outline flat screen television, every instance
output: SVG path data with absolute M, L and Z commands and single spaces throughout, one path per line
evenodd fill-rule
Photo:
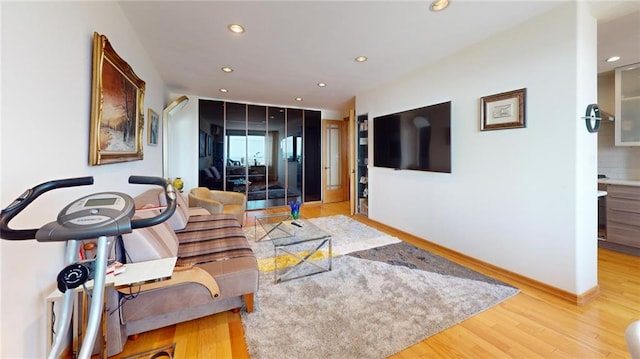
M 414 170 L 451 173 L 451 101 L 373 118 L 373 127 L 374 131 L 373 144 L 374 166 L 402 170 Z

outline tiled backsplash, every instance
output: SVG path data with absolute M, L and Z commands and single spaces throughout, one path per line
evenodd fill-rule
M 635 180 L 640 180 L 640 147 L 615 146 L 614 131 L 614 123 L 609 121 L 602 121 L 598 134 L 598 174 L 603 174 L 612 179 Z

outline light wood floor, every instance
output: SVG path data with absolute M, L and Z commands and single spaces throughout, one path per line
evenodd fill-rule
M 520 288 L 521 293 L 510 299 L 451 328 L 437 334 L 393 356 L 392 358 L 609 358 L 629 358 L 624 339 L 624 330 L 629 323 L 640 318 L 640 258 L 607 250 L 599 249 L 599 276 L 600 294 L 598 298 L 582 306 L 578 306 L 521 283 L 453 257 L 449 259 Z M 136 340 L 129 340 L 123 353 L 112 358 L 118 358 L 176 342 L 176 359 L 193 358 L 248 358 L 239 313 L 226 312 L 141 334 Z M 348 202 L 329 205 L 306 205 L 302 207 L 302 215 L 308 218 L 350 213 Z M 423 243 L 417 243 L 416 238 L 378 225 L 379 229 L 438 254 L 446 256 L 438 247 Z M 246 225 L 253 226 L 255 212 L 250 212 Z M 355 218 L 375 227 L 376 223 L 357 215 Z

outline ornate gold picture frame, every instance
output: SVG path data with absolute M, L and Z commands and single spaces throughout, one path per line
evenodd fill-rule
M 487 96 L 481 98 L 481 120 L 480 127 L 481 131 L 502 129 L 519 128 L 524 128 L 526 124 L 525 119 L 525 106 L 526 88 L 516 90 Z
M 97 165 L 138 160 L 143 160 L 143 136 L 144 114 L 143 110 L 144 100 L 145 82 L 138 77 L 127 63 L 115 52 L 106 36 L 94 32 L 93 45 L 93 64 L 90 139 L 90 165 Z

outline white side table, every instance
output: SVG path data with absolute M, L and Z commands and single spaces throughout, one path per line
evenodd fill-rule
M 106 278 L 105 285 L 117 287 L 126 286 L 132 286 L 159 281 L 171 278 L 176 263 L 177 257 L 169 257 L 160 259 L 136 263 L 127 263 L 125 271 L 117 275 L 109 274 Z M 54 336 L 53 329 L 53 324 L 54 307 L 56 302 L 62 302 L 63 294 L 57 288 L 45 298 L 46 327 L 49 332 L 46 336 L 47 343 L 47 353 L 51 350 Z M 79 309 L 80 296 L 86 296 L 82 287 L 74 288 L 77 295 L 74 301 L 74 310 L 72 322 L 72 326 L 73 352 L 78 353 L 80 325 L 85 325 L 85 310 Z M 106 349 L 106 331 L 107 330 L 103 330 L 104 344 L 102 349 L 101 358 L 107 358 Z M 93 289 L 93 280 L 86 282 L 84 286 L 88 289 Z M 106 311 L 106 306 L 103 307 L 102 325 L 104 329 L 106 325 L 104 312 Z M 86 304 L 86 298 L 82 298 L 82 302 Z

